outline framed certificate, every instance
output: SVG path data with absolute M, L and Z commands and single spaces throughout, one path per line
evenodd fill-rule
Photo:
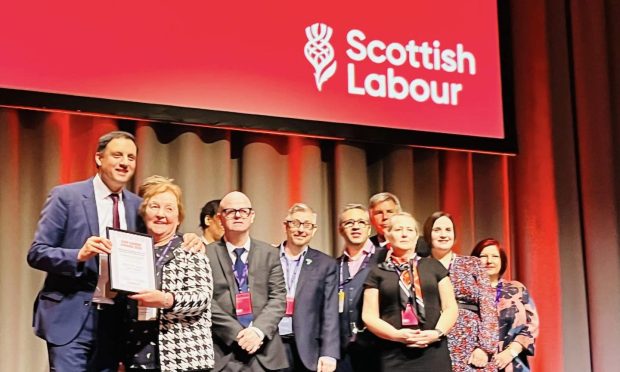
M 111 290 L 135 293 L 145 290 L 156 290 L 155 277 L 155 267 L 153 249 L 153 240 L 151 236 L 143 234 L 107 227 L 107 236 L 112 244 L 112 252 L 110 255 L 109 266 Z

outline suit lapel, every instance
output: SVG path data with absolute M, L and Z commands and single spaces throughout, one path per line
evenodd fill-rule
M 253 286 L 255 281 L 254 278 L 254 267 L 260 265 L 251 265 L 250 263 L 259 258 L 255 257 L 255 256 L 260 254 L 260 252 L 257 252 L 256 246 L 254 242 L 251 239 L 250 249 L 248 253 L 247 266 L 248 264 L 248 279 L 249 289 L 250 293 L 256 293 Z
M 97 208 L 94 192 L 94 187 L 92 183 L 92 178 L 87 181 L 86 186 L 82 195 L 83 197 L 82 203 L 90 231 L 91 236 L 100 236 Z
M 237 286 L 232 268 L 232 262 L 227 250 L 226 245 L 222 239 L 217 246 L 216 252 L 218 259 L 220 265 L 226 281 L 228 285 L 231 298 L 232 304 L 236 304 L 235 298 L 237 291 Z
M 123 199 L 125 206 L 125 216 L 127 225 L 127 229 L 131 231 L 135 231 L 137 227 L 136 224 L 136 215 L 135 211 L 140 207 L 134 204 L 134 200 L 129 198 L 127 190 L 123 190 Z
M 295 290 L 295 297 L 297 298 L 298 294 L 302 292 L 302 289 L 307 281 L 306 279 L 311 271 L 315 268 L 311 265 L 315 259 L 316 254 L 313 249 L 308 248 L 305 257 L 302 257 L 301 269 Z

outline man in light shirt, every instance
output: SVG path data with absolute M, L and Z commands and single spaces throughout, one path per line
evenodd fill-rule
M 284 342 L 287 356 L 290 365 L 286 372 L 302 372 L 306 371 L 333 372 L 340 354 L 339 347 L 337 301 L 337 273 L 335 259 L 308 246 L 317 230 L 317 215 L 309 206 L 297 202 L 289 210 L 283 223 L 287 238 L 279 247 L 280 259 L 284 274 L 287 292 L 287 306 L 285 314 L 279 325 L 279 332 Z
M 341 359 L 338 365 L 338 371 L 344 372 L 380 370 L 380 361 L 376 346 L 377 338 L 366 330 L 361 318 L 363 298 L 363 285 L 370 270 L 381 259 L 385 259 L 387 249 L 373 244 L 369 237 L 371 226 L 368 212 L 362 204 L 348 204 L 344 209 L 339 218 L 339 232 L 345 243 L 343 254 L 337 259 L 338 269 L 338 303 L 341 353 Z
M 105 238 L 107 226 L 136 231 L 137 224 L 137 211 L 142 199 L 124 188 L 135 172 L 137 149 L 134 138 L 130 133 L 117 131 L 106 134 L 100 138 L 94 158 L 97 168 L 97 174 L 88 180 L 55 187 L 50 193 L 43 208 L 35 236 L 27 257 L 30 266 L 48 273 L 44 285 L 35 302 L 33 325 L 36 335 L 47 341 L 50 371 L 117 371 L 119 358 L 118 343 L 121 308 L 115 305 L 107 281 L 107 255 L 112 249 L 110 241 Z

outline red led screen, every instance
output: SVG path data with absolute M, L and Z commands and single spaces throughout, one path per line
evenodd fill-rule
M 43 1 L 21 0 L 4 4 L 0 33 L 0 87 L 5 88 L 236 113 L 314 121 L 458 135 L 500 140 L 506 138 L 503 113 L 497 5 L 495 0 L 392 1 L 370 2 L 348 1 L 161 1 Z

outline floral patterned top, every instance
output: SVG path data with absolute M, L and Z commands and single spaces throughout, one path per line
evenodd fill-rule
M 499 338 L 498 351 L 502 351 L 512 342 L 517 342 L 523 346 L 523 352 L 508 365 L 504 370 L 508 372 L 519 371 L 528 371 L 527 355 L 534 355 L 535 348 L 534 344 L 539 331 L 539 320 L 535 305 L 526 287 L 521 283 L 517 281 L 510 281 L 500 280 L 497 287 L 497 305 L 499 317 Z
M 495 303 L 495 294 L 489 280 L 488 276 L 477 257 L 454 255 L 449 267 L 450 279 L 454 287 L 455 295 L 459 306 L 458 317 L 455 325 L 448 334 L 448 344 L 452 361 L 453 372 L 498 371 L 492 362 L 483 369 L 477 369 L 467 363 L 474 349 L 479 348 L 486 352 L 490 356 L 495 353 L 497 347 L 498 333 L 498 318 Z

